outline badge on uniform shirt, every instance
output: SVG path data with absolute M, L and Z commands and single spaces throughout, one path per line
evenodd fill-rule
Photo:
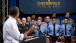
M 27 29 L 28 29 L 28 27 L 24 27 Z
M 19 30 L 21 29 L 23 28 L 19 28 Z

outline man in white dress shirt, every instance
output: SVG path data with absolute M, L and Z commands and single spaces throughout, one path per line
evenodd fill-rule
M 6 21 L 4 24 L 3 29 L 3 37 L 4 43 L 19 43 L 19 41 L 21 41 L 25 38 L 26 39 L 34 37 L 32 36 L 27 36 L 29 33 L 35 29 L 35 26 L 32 26 L 27 32 L 20 34 L 19 30 L 18 29 L 16 20 L 19 16 L 19 11 L 18 7 L 15 6 L 11 8 L 9 13 L 10 15 L 10 16 Z

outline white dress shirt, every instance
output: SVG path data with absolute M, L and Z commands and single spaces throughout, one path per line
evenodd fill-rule
M 23 40 L 24 36 L 22 33 L 21 35 L 18 29 L 16 20 L 12 17 L 10 16 L 6 21 L 4 24 L 3 29 L 3 37 L 4 43 L 19 43 L 19 41 Z

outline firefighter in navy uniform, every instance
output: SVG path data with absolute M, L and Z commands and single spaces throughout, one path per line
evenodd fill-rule
M 21 28 L 22 26 L 21 33 L 27 32 L 26 31 L 31 27 L 27 24 L 26 23 L 26 18 L 24 17 L 23 16 L 22 21 Z

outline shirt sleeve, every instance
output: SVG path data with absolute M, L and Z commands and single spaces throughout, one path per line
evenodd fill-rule
M 8 29 L 8 32 L 10 36 L 19 41 L 23 40 L 24 36 L 22 33 L 21 35 L 18 29 L 17 24 L 14 24 L 14 23 L 10 25 Z

